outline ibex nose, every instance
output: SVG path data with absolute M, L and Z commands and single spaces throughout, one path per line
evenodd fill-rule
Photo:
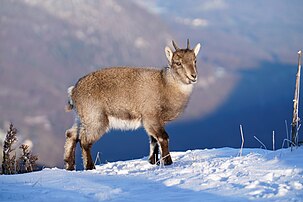
M 195 74 L 191 74 L 191 79 L 190 79 L 192 83 L 195 83 L 197 80 L 197 75 Z

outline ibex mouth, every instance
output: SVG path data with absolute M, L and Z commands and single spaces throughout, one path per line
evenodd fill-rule
M 190 79 L 190 83 L 193 84 L 197 82 L 197 79 Z
M 189 80 L 189 84 L 192 84 L 197 82 L 197 78 L 191 78 L 187 76 L 188 80 Z

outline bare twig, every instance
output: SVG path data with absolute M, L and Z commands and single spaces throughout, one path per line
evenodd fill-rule
M 171 155 L 169 154 L 167 154 L 167 155 L 161 158 L 155 163 L 157 165 L 162 163 L 160 162 L 164 161 L 162 160 L 169 156 Z
M 287 143 L 288 141 L 289 145 L 295 146 L 294 143 L 293 143 L 288 139 L 284 139 L 282 145 L 281 149 L 282 148 L 283 148 L 286 141 Z
M 238 156 L 242 156 L 242 153 L 244 145 L 244 136 L 243 132 L 242 125 L 240 125 L 240 129 L 241 139 L 242 141 L 240 150 Z
M 289 140 L 289 132 L 287 120 L 285 120 L 285 124 L 286 134 L 286 139 Z M 289 143 L 288 147 L 291 146 Z M 284 141 L 283 140 L 283 142 L 284 142 Z M 282 146 L 282 148 L 283 148 L 283 147 Z
M 34 155 L 32 155 L 29 149 L 29 146 L 25 144 L 23 144 L 19 147 L 22 151 L 22 156 L 19 158 L 20 164 L 21 167 L 19 172 L 30 172 L 34 171 L 34 170 L 36 166 L 36 161 L 38 160 L 38 156 Z M 23 167 L 23 171 L 22 169 Z
M 272 139 L 273 143 L 273 151 L 275 151 L 275 132 L 273 131 Z
M 101 165 L 101 160 L 99 154 L 101 153 L 97 152 L 96 158 L 94 163 L 95 167 L 97 163 L 99 160 L 99 165 Z
M 266 146 L 265 146 L 261 140 L 260 140 L 255 136 L 253 137 L 267 150 Z

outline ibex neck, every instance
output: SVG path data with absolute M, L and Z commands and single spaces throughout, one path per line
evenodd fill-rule
M 166 84 L 175 88 L 178 88 L 182 93 L 190 95 L 189 94 L 192 92 L 193 84 L 187 84 L 183 83 L 173 71 L 170 67 L 168 67 L 163 70 L 163 76 L 166 82 Z

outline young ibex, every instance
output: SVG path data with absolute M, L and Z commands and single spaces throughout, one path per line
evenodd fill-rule
M 189 40 L 187 40 L 187 49 L 179 49 L 173 40 L 172 42 L 176 52 L 172 52 L 169 47 L 165 47 L 165 52 L 169 63 L 167 68 L 161 70 L 153 69 L 124 67 L 108 68 L 95 71 L 79 79 L 75 86 L 70 87 L 68 91 L 68 103 L 67 110 L 74 110 L 76 113 L 76 120 L 72 128 L 68 129 L 66 133 L 65 153 L 64 158 L 67 170 L 75 170 L 75 152 L 76 144 L 79 140 L 82 151 L 83 161 L 85 169 L 95 169 L 90 150 L 93 144 L 110 129 L 136 129 L 143 125 L 150 138 L 150 149 L 149 162 L 152 164 L 158 163 L 158 159 L 159 145 L 163 164 L 168 165 L 172 164 L 172 160 L 169 152 L 169 137 L 164 128 L 166 123 L 173 120 L 183 112 L 188 102 L 192 89 L 193 85 L 197 80 L 196 58 L 200 48 L 200 44 L 197 44 L 194 49 L 190 49 Z

